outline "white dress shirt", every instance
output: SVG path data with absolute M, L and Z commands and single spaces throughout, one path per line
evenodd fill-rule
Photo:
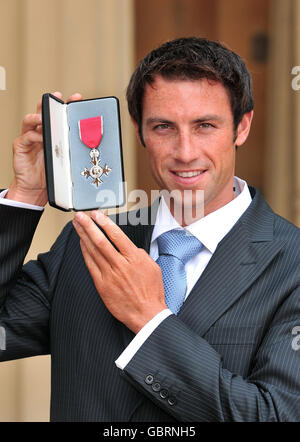
M 8 189 L 1 191 L 0 194 L 0 204 L 16 207 L 22 208 L 26 208 L 34 210 L 40 210 L 40 211 L 44 210 L 44 207 L 40 206 L 38 206 L 22 202 L 19 202 L 14 200 L 6 199 L 5 197 L 8 191 Z
M 202 250 L 185 265 L 185 269 L 187 277 L 187 286 L 186 297 L 189 295 L 196 282 L 200 277 L 220 242 L 236 223 L 251 203 L 251 196 L 246 182 L 236 177 L 234 183 L 234 190 L 235 198 L 226 205 L 191 224 L 184 228 L 199 239 L 203 245 Z M 160 323 L 172 313 L 168 308 L 160 312 L 145 325 L 137 334 L 115 362 L 118 368 L 123 369 L 146 340 Z M 164 232 L 177 228 L 183 228 L 177 222 L 171 214 L 168 207 L 163 198 L 161 198 L 152 235 L 150 246 L 150 256 L 155 260 L 159 257 L 158 253 L 157 238 Z M 38 210 L 42 210 L 42 207 L 32 205 L 4 199 L 7 191 L 0 192 L 0 204 L 4 204 Z
M 185 265 L 185 269 L 187 278 L 187 284 L 186 299 L 197 281 L 200 277 L 216 249 L 219 243 L 232 228 L 248 207 L 252 201 L 249 189 L 246 182 L 236 177 L 234 183 L 234 190 L 235 198 L 226 205 L 191 224 L 184 228 L 200 240 L 203 246 L 200 252 Z M 159 313 L 141 329 L 115 362 L 118 368 L 124 369 L 136 352 L 159 324 L 172 313 L 168 308 Z M 177 228 L 182 228 L 173 217 L 170 212 L 168 207 L 163 198 L 161 198 L 153 231 L 150 246 L 150 256 L 155 260 L 159 257 L 158 253 L 157 238 L 164 232 Z

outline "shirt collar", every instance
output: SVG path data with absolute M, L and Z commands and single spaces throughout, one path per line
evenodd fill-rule
M 187 230 L 201 241 L 204 246 L 213 254 L 219 243 L 231 229 L 249 206 L 252 200 L 248 186 L 246 182 L 235 176 L 234 183 L 234 192 L 236 196 L 235 198 L 224 206 L 202 218 L 187 226 L 184 228 Z M 177 228 L 182 229 L 182 228 L 172 215 L 163 197 L 161 198 L 157 214 L 156 221 L 153 231 L 152 238 L 152 243 L 162 234 L 167 231 Z

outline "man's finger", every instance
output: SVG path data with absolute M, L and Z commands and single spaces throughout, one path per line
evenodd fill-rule
M 63 96 L 61 92 L 57 91 L 55 92 L 53 92 L 52 95 L 61 100 L 62 100 Z
M 19 146 L 26 147 L 26 149 L 29 145 L 29 151 L 34 147 L 32 143 L 43 143 L 43 135 L 33 130 L 29 130 L 31 131 L 28 131 L 20 137 L 15 140 L 14 145 L 15 147 Z
M 82 95 L 80 93 L 76 93 L 72 95 L 68 98 L 67 103 L 73 101 L 77 101 L 82 99 Z
M 96 259 L 101 260 L 101 256 L 107 260 L 110 265 L 113 265 L 116 259 L 119 258 L 119 254 L 113 246 L 89 216 L 82 212 L 79 212 L 75 215 L 73 224 L 76 230 L 80 237 L 84 242 L 91 255 Z M 105 265 L 99 261 L 99 265 Z
M 100 257 L 101 255 L 100 250 L 97 249 L 95 238 L 91 239 L 88 233 L 87 234 L 85 228 L 74 219 L 73 221 L 73 225 L 80 238 L 80 243 L 85 245 L 85 246 L 91 256 L 92 255 L 96 260 L 96 258 L 100 253 Z M 97 232 L 97 236 L 98 234 L 100 232 Z
M 84 241 L 80 239 L 80 245 L 85 263 L 93 279 L 97 278 L 97 279 L 102 277 L 101 268 L 98 267 L 90 254 L 86 245 Z
M 129 256 L 136 251 L 137 248 L 131 240 L 127 236 L 109 217 L 105 215 L 99 210 L 91 211 L 91 216 L 96 222 L 105 232 L 112 242 L 118 249 L 123 256 Z
M 42 119 L 40 114 L 28 114 L 24 117 L 22 125 L 22 129 L 21 133 L 23 134 L 31 130 L 35 130 L 36 128 L 42 124 Z

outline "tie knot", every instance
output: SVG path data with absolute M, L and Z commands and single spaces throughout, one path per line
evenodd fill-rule
M 192 258 L 199 253 L 202 247 L 202 243 L 194 236 L 187 231 L 183 229 L 174 229 L 164 233 L 157 238 L 159 253 L 159 255 L 171 255 L 176 257 L 179 259 L 185 264 Z

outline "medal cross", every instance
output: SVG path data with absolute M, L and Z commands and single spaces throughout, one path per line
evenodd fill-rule
M 100 163 L 100 157 L 99 159 L 100 154 L 98 150 L 98 149 L 95 148 L 90 151 L 91 163 L 94 165 L 89 169 L 85 168 L 81 173 L 82 176 L 84 176 L 88 179 L 89 177 L 93 178 L 93 184 L 95 184 L 97 188 L 102 182 L 101 178 L 100 178 L 103 174 L 108 175 L 108 174 L 111 170 L 111 168 L 105 164 L 104 168 L 101 167 L 99 163 Z

